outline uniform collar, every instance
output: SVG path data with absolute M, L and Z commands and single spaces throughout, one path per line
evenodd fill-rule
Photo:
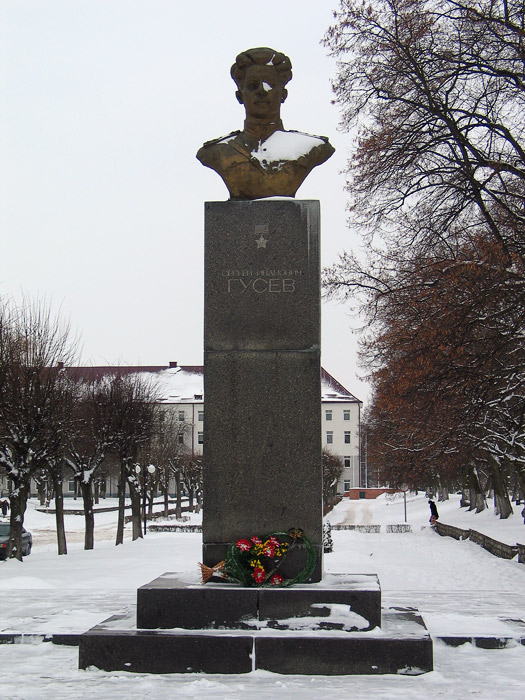
M 246 119 L 244 123 L 244 133 L 262 142 L 266 140 L 276 131 L 283 130 L 283 124 L 281 120 L 269 123 L 261 123 L 260 121 L 253 119 Z

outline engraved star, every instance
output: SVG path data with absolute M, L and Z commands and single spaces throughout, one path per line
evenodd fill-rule
M 256 239 L 257 249 L 262 248 L 266 249 L 267 243 L 268 243 L 268 239 L 265 239 L 262 234 L 259 239 Z

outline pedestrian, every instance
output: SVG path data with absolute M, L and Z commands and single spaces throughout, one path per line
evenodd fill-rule
M 437 507 L 435 503 L 431 498 L 428 502 L 430 507 L 431 516 L 430 517 L 430 522 L 433 523 L 439 518 Z
M 524 507 L 521 512 L 521 515 L 524 521 L 524 525 L 525 523 L 525 507 Z
M 0 506 L 1 508 L 2 516 L 6 518 L 7 514 L 9 508 L 9 504 L 7 500 L 8 499 L 2 499 Z

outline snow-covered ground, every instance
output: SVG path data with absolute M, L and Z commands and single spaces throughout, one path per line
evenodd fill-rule
M 284 676 L 258 671 L 241 676 L 223 676 L 199 674 L 157 676 L 77 670 L 78 648 L 45 644 L 0 646 L 0 700 L 50 700 L 100 698 L 135 700 L 150 696 L 159 700 L 176 697 L 207 698 L 293 698 L 312 700 L 331 693 L 335 697 L 408 699 L 435 697 L 523 698 L 525 685 L 525 647 L 520 645 L 499 650 L 487 650 L 467 644 L 455 649 L 434 641 L 434 672 L 417 677 L 364 676 L 332 677 Z M 324 557 L 326 572 L 378 573 L 385 605 L 406 604 L 418 606 L 433 637 L 455 634 L 514 636 L 518 627 L 507 620 L 525 617 L 525 564 L 498 559 L 471 542 L 439 537 L 428 525 L 429 509 L 425 497 L 407 494 L 407 520 L 412 526 L 412 534 L 387 534 L 384 525 L 404 523 L 404 499 L 383 496 L 374 501 L 342 501 L 327 518 L 333 523 L 382 524 L 381 535 L 333 530 L 334 552 Z M 31 502 L 25 524 L 34 536 L 33 554 L 22 563 L 12 561 L 0 563 L 0 632 L 51 633 L 82 631 L 135 603 L 136 588 L 166 571 L 178 571 L 197 581 L 201 544 L 201 534 L 149 533 L 145 539 L 132 543 L 128 532 L 123 546 L 113 546 L 116 513 L 96 514 L 96 548 L 89 552 L 82 550 L 82 516 L 67 516 L 69 554 L 58 558 L 53 540 L 53 516 L 37 512 Z M 476 515 L 460 509 L 457 495 L 446 503 L 438 503 L 441 521 L 482 531 L 501 541 L 525 542 L 525 527 L 518 513 L 507 521 L 500 521 L 490 511 Z

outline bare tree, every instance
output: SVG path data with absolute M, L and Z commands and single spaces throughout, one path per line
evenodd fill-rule
M 77 398 L 74 408 L 75 428 L 68 443 L 67 462 L 79 487 L 82 496 L 85 522 L 85 549 L 94 549 L 94 499 L 93 484 L 98 476 L 105 458 L 115 443 L 115 433 L 114 429 L 115 413 L 118 409 L 117 397 L 114 388 L 114 378 L 110 376 L 99 378 L 86 376 L 76 384 Z
M 523 253 L 525 222 L 525 98 L 523 33 L 525 8 L 522 0 L 381 0 L 369 4 L 356 0 L 342 0 L 335 22 L 324 41 L 340 64 L 334 87 L 337 102 L 343 109 L 343 127 L 358 129 L 357 145 L 350 162 L 348 187 L 353 199 L 353 213 L 374 232 L 381 226 L 394 232 L 397 245 L 433 246 L 436 239 L 452 244 L 459 231 L 464 239 L 472 229 L 499 243 L 508 252 Z
M 38 469 L 45 468 L 49 460 L 56 459 L 69 429 L 70 385 L 64 371 L 64 363 L 73 362 L 77 345 L 71 337 L 69 326 L 53 316 L 45 304 L 24 302 L 20 307 L 5 303 L 0 310 L 0 462 L 4 467 L 12 485 L 10 496 L 11 508 L 11 534 L 6 556 L 22 560 L 21 536 L 32 474 Z
M 116 405 L 113 424 L 115 438 L 114 449 L 120 463 L 119 498 L 119 516 L 117 528 L 116 544 L 122 544 L 124 531 L 124 515 L 126 487 L 129 488 L 132 511 L 132 536 L 134 540 L 142 536 L 141 521 L 141 493 L 140 470 L 137 474 L 136 466 L 139 460 L 140 451 L 150 444 L 153 436 L 155 421 L 156 392 L 153 383 L 140 374 L 129 374 L 117 373 L 113 380 Z
M 182 439 L 188 427 L 186 423 L 177 420 L 175 412 L 164 406 L 159 405 L 156 411 L 156 427 L 151 446 L 151 459 L 157 468 L 159 481 L 162 489 L 164 500 L 164 516 L 168 517 L 169 503 L 169 486 L 171 478 L 175 478 L 176 488 L 176 518 L 180 519 L 182 514 L 181 487 L 181 480 L 183 468 L 184 445 Z
M 389 479 L 444 489 L 457 479 L 474 492 L 481 487 L 481 470 L 494 491 L 497 511 L 504 518 L 512 512 L 506 486 L 509 476 L 523 491 L 525 435 L 525 384 L 523 347 L 525 292 L 525 83 L 523 79 L 525 6 L 522 0 L 379 0 L 373 3 L 343 0 L 324 42 L 340 62 L 333 90 L 343 111 L 342 126 L 357 135 L 347 170 L 352 222 L 361 226 L 367 245 L 365 262 L 348 253 L 325 273 L 327 292 L 348 299 L 368 319 L 368 330 L 361 352 L 376 390 L 371 418 L 371 450 L 374 458 L 386 465 Z M 483 497 L 475 496 L 478 509 Z
M 344 465 L 342 458 L 332 453 L 326 448 L 322 450 L 322 463 L 323 485 L 323 497 L 325 508 L 330 505 L 331 501 L 336 497 L 337 489 L 337 483 L 343 473 Z
M 188 492 L 189 501 L 188 508 L 190 512 L 200 512 L 202 501 L 202 486 L 203 472 L 202 455 L 194 454 L 186 454 L 182 461 L 183 469 L 182 474 L 184 483 Z M 197 502 L 194 506 L 194 497 Z

